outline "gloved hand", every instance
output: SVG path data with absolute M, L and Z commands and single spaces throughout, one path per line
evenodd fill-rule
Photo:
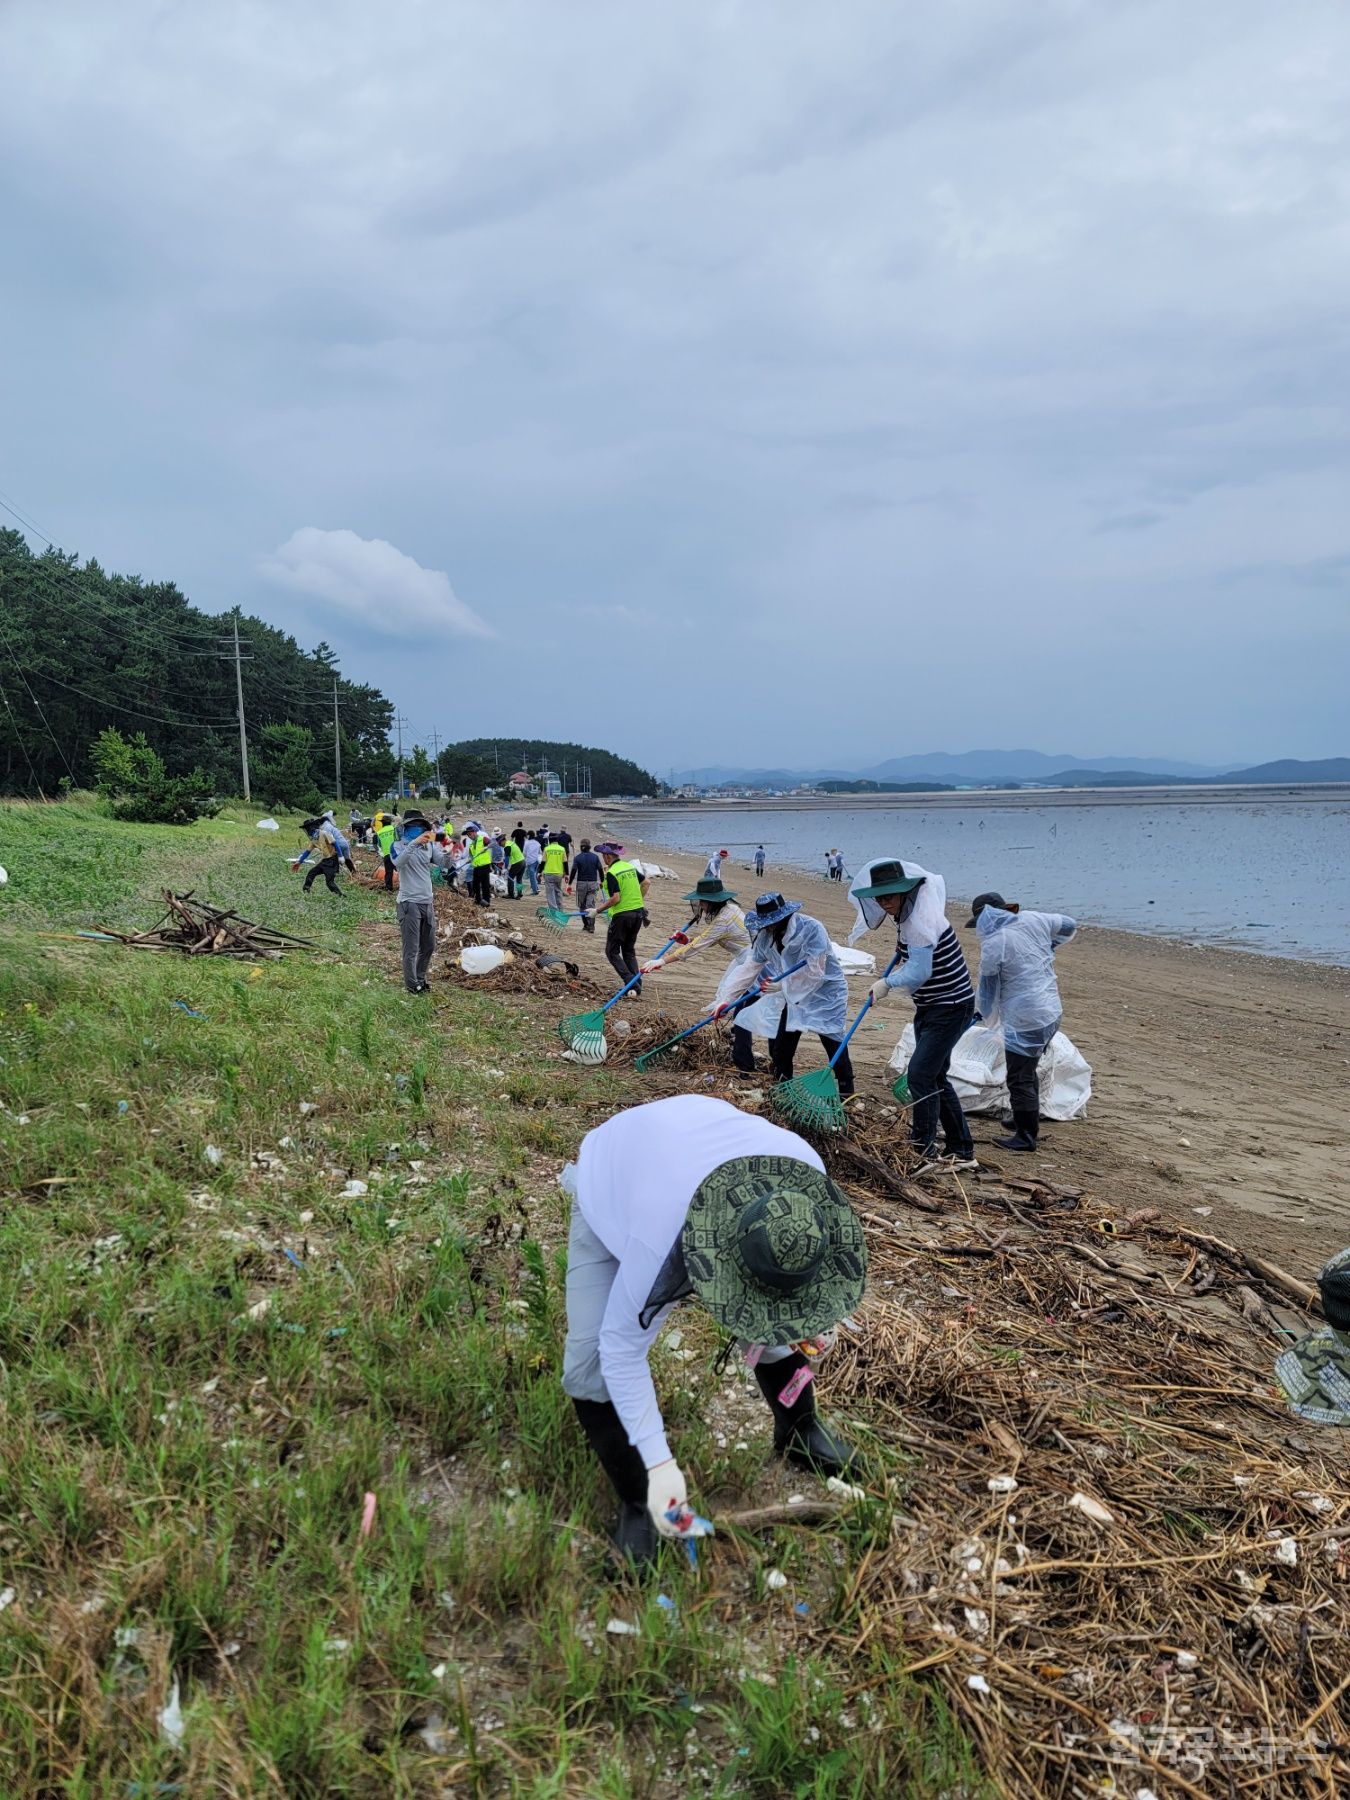
M 871 1000 L 874 1007 L 879 1005 L 889 996 L 892 991 L 885 978 L 881 978 L 872 984 L 870 991 Z
M 690 941 L 688 934 L 682 931 L 677 931 L 673 936 L 673 943 L 681 945 L 688 945 Z
M 678 1538 L 690 1536 L 696 1516 L 689 1506 L 685 1476 L 672 1457 L 648 1470 L 648 1509 L 658 1533 L 665 1537 Z M 667 1516 L 672 1510 L 678 1515 L 673 1519 Z
M 838 1338 L 838 1327 L 832 1327 L 812 1338 L 802 1341 L 798 1346 L 807 1357 L 818 1358 L 823 1356 L 836 1345 Z
M 664 965 L 662 959 L 657 958 L 641 966 L 641 972 L 644 976 L 658 972 L 662 969 Z

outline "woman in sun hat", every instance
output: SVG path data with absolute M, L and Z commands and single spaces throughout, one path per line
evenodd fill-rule
M 1278 1357 L 1273 1368 L 1292 1411 L 1309 1423 L 1350 1428 L 1350 1248 L 1335 1254 L 1323 1268 L 1317 1281 L 1325 1324 L 1297 1340 Z
M 725 888 L 720 875 L 700 877 L 694 889 L 683 897 L 694 909 L 694 932 L 689 936 L 679 932 L 673 947 L 642 967 L 644 977 L 667 968 L 678 960 L 715 945 L 732 957 L 732 967 L 750 951 L 750 939 L 744 914 L 733 891 Z M 749 1017 L 763 1003 L 757 1002 L 736 1017 L 732 1031 L 732 1063 L 739 1073 L 755 1073 L 752 1028 L 756 1021 Z M 781 1003 L 774 1009 L 771 1025 L 760 1024 L 761 1033 L 771 1037 L 776 1029 Z
M 898 989 L 911 993 L 914 1004 L 915 1048 L 906 1072 L 912 1102 L 910 1119 L 912 1146 L 924 1164 L 937 1160 L 936 1140 L 939 1121 L 944 1133 L 944 1156 L 956 1167 L 975 1167 L 970 1129 L 948 1073 L 954 1048 L 975 1019 L 974 992 L 963 953 L 945 912 L 944 878 L 913 864 L 892 857 L 871 860 L 856 876 L 850 890 L 858 917 L 848 942 L 892 919 L 896 923 L 897 967 L 877 980 L 871 990 L 874 1007 Z
M 828 1058 L 833 1056 L 846 1032 L 847 983 L 825 925 L 802 912 L 800 902 L 787 902 L 780 893 L 766 893 L 757 898 L 755 910 L 745 916 L 752 947 L 744 969 L 730 970 L 718 997 L 723 1008 L 750 989 L 756 980 L 780 984 L 787 1007 L 770 1046 L 771 1067 L 776 1080 L 791 1080 L 797 1046 L 804 1031 L 816 1032 Z M 834 1067 L 841 1097 L 848 1098 L 854 1091 L 854 1076 L 847 1048 Z M 804 961 L 804 968 L 782 980 L 784 971 Z
M 581 1425 L 622 1503 L 612 1539 L 622 1552 L 645 1565 L 656 1553 L 657 1536 L 695 1536 L 698 1523 L 688 1505 L 687 1483 L 667 1441 L 648 1362 L 651 1346 L 676 1301 L 695 1297 L 744 1348 L 774 1419 L 774 1452 L 821 1474 L 847 1469 L 853 1453 L 815 1414 L 812 1360 L 833 1342 L 833 1329 L 856 1307 L 863 1290 L 868 1256 L 862 1228 L 814 1149 L 796 1134 L 711 1096 L 686 1094 L 627 1109 L 590 1132 L 560 1180 L 573 1199 L 566 1284 L 567 1330 L 562 1379 Z

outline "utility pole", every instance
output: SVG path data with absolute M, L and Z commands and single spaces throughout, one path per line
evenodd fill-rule
M 340 801 L 342 796 L 339 713 L 338 708 L 338 679 L 335 674 L 333 682 L 333 709 L 336 800 Z
M 251 646 L 245 645 L 242 650 L 239 634 L 239 609 L 236 605 L 233 615 L 232 639 L 217 639 L 225 647 L 216 653 L 223 659 L 233 661 L 235 666 L 237 707 L 243 787 L 243 796 L 246 803 L 251 801 L 250 777 L 242 681 L 242 660 L 253 660 L 243 652 Z
M 432 733 L 435 776 L 435 782 L 438 798 L 443 797 L 441 776 L 439 766 L 439 739 L 437 731 L 433 728 Z
M 404 722 L 401 713 L 396 715 L 397 743 L 396 795 L 400 803 L 403 797 L 403 762 L 402 731 Z

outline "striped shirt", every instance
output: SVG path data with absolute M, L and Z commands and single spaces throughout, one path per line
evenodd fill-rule
M 974 991 L 963 953 L 952 926 L 948 922 L 933 949 L 932 976 L 913 992 L 912 997 L 916 1009 L 936 1005 L 973 1005 Z M 909 958 L 909 946 L 897 936 L 898 965 L 902 966 Z

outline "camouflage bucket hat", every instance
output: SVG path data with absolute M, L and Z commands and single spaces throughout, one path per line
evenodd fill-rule
M 1350 1426 L 1350 1248 L 1332 1258 L 1318 1276 L 1321 1301 L 1329 1323 L 1303 1337 L 1277 1358 L 1274 1371 L 1292 1409 L 1300 1417 L 1314 1424 Z
M 849 1204 L 826 1175 L 796 1158 L 765 1155 L 732 1159 L 716 1168 L 695 1191 L 682 1233 L 682 1248 L 691 1285 L 716 1321 L 743 1341 L 766 1346 L 782 1346 L 829 1329 L 852 1311 L 862 1295 L 868 1265 L 863 1230 Z

